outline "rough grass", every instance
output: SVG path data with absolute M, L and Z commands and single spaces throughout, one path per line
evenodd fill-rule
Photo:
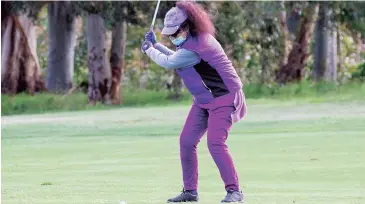
M 24 204 L 28 203 L 45 204 L 106 204 L 119 203 L 122 199 L 129 204 L 164 203 L 168 197 L 176 195 L 181 189 L 181 174 L 179 156 L 178 136 L 188 111 L 188 106 L 128 108 L 96 111 L 95 110 L 34 115 L 10 116 L 2 117 L 2 202 L 8 204 Z M 258 104 L 252 99 L 248 104 L 248 114 L 245 120 L 234 125 L 228 140 L 228 144 L 235 161 L 247 203 L 258 204 L 330 204 L 365 204 L 365 165 L 364 161 L 365 149 L 365 101 L 326 103 L 316 103 L 284 101 L 280 102 L 276 101 L 260 99 Z M 224 197 L 224 189 L 218 172 L 206 146 L 205 136 L 198 147 L 200 176 L 199 180 L 201 204 L 217 204 Z
M 340 86 L 333 84 L 324 83 L 312 84 L 308 82 L 304 82 L 299 84 L 293 84 L 281 87 L 277 85 L 272 86 L 251 84 L 244 86 L 244 91 L 247 99 L 270 99 L 279 101 L 283 101 L 295 99 L 299 102 L 303 101 L 310 102 L 340 101 L 357 100 L 365 100 L 365 83 L 351 83 Z M 2 95 L 1 102 L 1 114 L 6 115 L 25 114 L 81 110 L 118 108 L 121 106 L 104 106 L 100 104 L 93 106 L 87 105 L 87 95 L 80 93 L 75 93 L 67 96 L 45 93 L 33 96 L 22 94 L 11 97 L 6 95 Z M 128 89 L 121 94 L 124 101 L 122 107 L 141 106 L 163 106 L 177 104 L 189 104 L 191 101 L 191 95 L 185 91 L 180 101 L 173 101 L 168 99 L 169 92 L 158 91 L 138 90 Z

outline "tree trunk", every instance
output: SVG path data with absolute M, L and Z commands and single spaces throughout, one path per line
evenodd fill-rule
M 30 94 L 33 94 L 38 91 L 44 91 L 45 89 L 44 82 L 41 76 L 41 72 L 36 51 L 36 28 L 34 25 L 33 20 L 26 15 L 22 15 L 18 16 L 9 16 L 4 19 L 4 25 L 2 25 L 4 29 L 2 32 L 2 84 L 2 93 L 14 94 L 26 91 Z
M 356 32 L 355 36 L 354 40 L 355 38 L 356 48 L 356 57 L 355 59 L 357 63 L 360 63 L 361 61 L 361 57 L 362 45 L 362 41 L 361 37 L 362 37 L 360 32 Z
M 329 34 L 328 25 L 328 9 L 326 4 L 322 2 L 319 8 L 318 19 L 315 32 L 314 57 L 313 55 L 314 62 L 314 66 L 312 76 L 313 74 L 313 80 L 316 81 L 323 79 L 324 73 L 326 69 L 327 62 L 328 40 L 328 32 Z
M 286 10 L 284 1 L 281 1 L 280 6 L 281 4 L 281 9 L 279 17 L 281 26 L 282 38 L 281 36 L 282 52 L 281 59 L 279 62 L 279 66 L 281 67 L 287 64 L 288 57 L 289 53 L 290 45 L 289 37 L 289 33 L 287 25 Z
M 325 79 L 329 81 L 335 81 L 337 78 L 337 68 L 336 70 L 337 64 L 337 39 L 335 30 L 331 28 L 330 15 L 330 10 L 328 6 L 327 2 L 321 2 L 319 10 L 319 17 L 317 23 L 315 35 L 314 54 L 314 67 L 312 75 L 314 81 L 319 81 Z
M 58 1 L 48 5 L 49 39 L 49 46 L 48 65 L 46 85 L 48 90 L 54 92 L 65 92 L 72 88 L 73 83 L 74 61 L 76 38 L 75 25 L 76 27 L 76 19 L 75 15 L 71 12 L 71 2 L 67 1 Z
M 290 40 L 294 41 L 296 36 L 298 32 L 298 28 L 300 27 L 301 20 L 301 16 L 300 14 L 302 9 L 297 5 L 296 4 L 292 6 L 290 13 L 288 16 L 288 17 L 285 22 L 286 22 L 286 26 L 288 30 L 288 36 Z M 283 7 L 285 4 L 281 6 L 284 11 L 286 10 L 285 6 L 284 8 Z
M 306 8 L 304 13 L 304 17 L 301 23 L 300 29 L 293 45 L 293 47 L 288 57 L 288 63 L 280 68 L 276 73 L 276 80 L 280 83 L 286 83 L 298 81 L 302 80 L 304 73 L 304 69 L 307 59 L 309 55 L 309 43 L 312 36 L 314 24 L 317 17 L 318 9 L 318 3 L 310 2 Z
M 94 14 L 89 14 L 87 17 L 87 32 L 88 54 L 89 82 L 88 91 L 88 97 L 89 103 L 95 105 L 99 101 L 105 104 L 110 104 L 111 72 L 110 65 L 108 61 L 106 44 L 105 33 L 104 20 L 100 15 Z
M 333 82 L 337 80 L 337 37 L 337 33 L 335 30 L 328 32 L 328 42 L 327 57 L 327 61 L 324 78 L 328 81 L 332 81 Z
M 341 32 L 339 26 L 339 25 L 336 26 L 337 38 L 337 52 L 338 58 L 337 73 L 339 73 L 340 74 L 339 81 L 342 82 L 342 78 L 343 64 L 342 52 L 341 39 Z
M 112 75 L 111 93 L 112 103 L 116 105 L 118 105 L 122 103 L 121 95 L 120 91 L 121 87 L 121 81 L 124 70 L 125 64 L 126 41 L 127 33 L 127 24 L 125 20 L 120 21 L 122 22 L 117 23 L 113 30 L 112 39 L 111 55 L 110 60 Z

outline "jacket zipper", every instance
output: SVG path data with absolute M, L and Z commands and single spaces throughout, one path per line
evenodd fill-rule
M 212 92 L 207 86 L 204 82 L 203 80 L 202 82 L 203 86 L 210 92 L 212 93 Z

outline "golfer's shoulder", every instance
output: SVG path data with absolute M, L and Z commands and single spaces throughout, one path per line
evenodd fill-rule
M 207 46 L 218 43 L 218 42 L 214 36 L 209 33 L 202 33 L 198 35 L 197 38 L 199 39 L 197 39 L 200 43 L 205 45 Z

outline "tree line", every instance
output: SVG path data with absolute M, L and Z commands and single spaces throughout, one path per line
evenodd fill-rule
M 120 91 L 126 64 L 126 55 L 133 51 L 127 50 L 127 42 L 136 42 L 137 48 L 142 40 L 135 36 L 127 36 L 128 29 L 143 28 L 147 31 L 157 2 L 119 1 L 32 1 L 2 1 L 2 92 L 10 95 L 25 92 L 31 94 L 44 91 L 63 93 L 69 92 L 79 85 L 74 83 L 75 66 L 75 50 L 77 50 L 77 17 L 82 16 L 85 21 L 85 32 L 87 47 L 87 55 L 84 60 L 88 68 L 87 90 L 89 103 L 101 102 L 107 104 L 118 104 L 122 102 Z M 217 29 L 217 38 L 232 61 L 242 79 L 247 82 L 253 81 L 263 84 L 277 83 L 282 84 L 297 82 L 307 79 L 315 81 L 341 81 L 346 68 L 342 36 L 350 36 L 356 49 L 354 59 L 358 64 L 363 63 L 363 56 L 365 32 L 365 2 L 243 2 L 239 1 L 215 2 L 202 1 L 201 3 L 211 14 Z M 47 14 L 48 49 L 46 75 L 43 77 L 37 52 L 37 37 L 35 29 L 39 11 L 47 6 Z M 158 18 L 163 19 L 164 15 L 176 2 L 170 1 L 163 1 L 160 6 Z M 174 72 L 171 86 L 177 96 L 182 85 L 179 76 Z M 107 30 L 112 31 L 111 46 L 107 45 L 105 34 Z

